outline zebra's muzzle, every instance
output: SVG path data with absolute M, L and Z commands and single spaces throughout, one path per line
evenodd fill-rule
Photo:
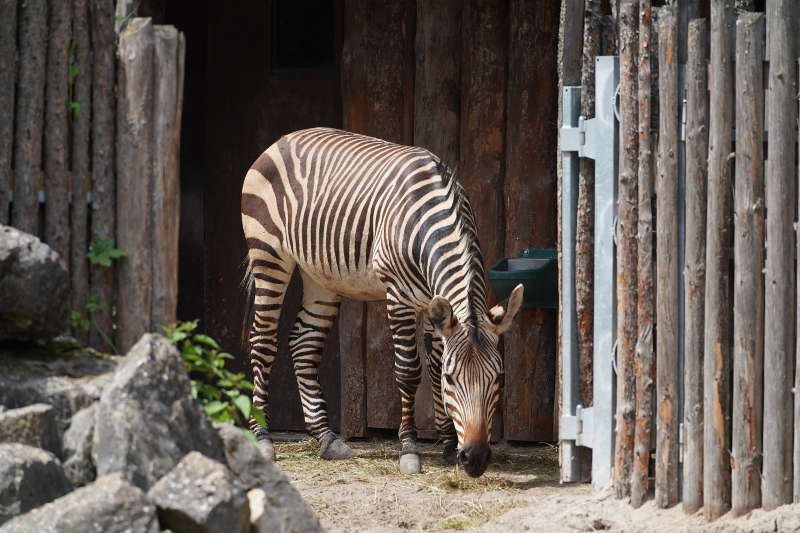
M 476 478 L 481 476 L 485 471 L 491 459 L 491 451 L 490 446 L 486 443 L 479 444 L 474 446 L 468 443 L 458 452 L 458 460 L 461 465 L 469 476 Z

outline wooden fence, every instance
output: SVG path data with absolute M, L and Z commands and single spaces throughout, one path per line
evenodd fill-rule
M 115 13 L 113 0 L 1 0 L 0 9 L 0 221 L 38 236 L 58 252 L 71 276 L 71 308 L 87 323 L 73 327 L 73 334 L 99 348 L 125 350 L 144 332 L 174 320 L 177 292 L 178 201 L 178 163 L 184 51 L 184 37 L 171 26 L 153 26 L 149 19 L 130 19 L 120 35 L 115 34 Z M 90 244 L 112 244 L 127 253 L 109 268 L 86 260 Z
M 798 317 L 796 220 L 798 205 L 798 36 L 800 32 L 800 10 L 793 0 L 767 0 L 765 14 L 734 7 L 732 2 L 710 1 L 710 22 L 685 16 L 686 5 L 660 8 L 651 29 L 649 0 L 622 0 L 617 13 L 620 56 L 619 116 L 620 162 L 617 185 L 616 283 L 616 417 L 613 483 L 616 495 L 641 506 L 653 481 L 656 506 L 667 507 L 680 503 L 688 514 L 702 509 L 709 520 L 732 510 L 734 515 L 800 501 L 800 405 L 796 370 Z M 652 175 L 650 147 L 657 147 L 657 176 Z M 658 140 L 651 139 L 650 98 L 655 103 L 652 126 Z M 655 461 L 651 462 L 651 434 L 655 434 Z M 657 67 L 657 82 L 650 77 L 650 61 Z M 655 234 L 650 233 L 652 211 L 655 215 Z M 678 55 L 685 51 L 685 67 Z M 649 255 L 655 240 L 655 257 Z

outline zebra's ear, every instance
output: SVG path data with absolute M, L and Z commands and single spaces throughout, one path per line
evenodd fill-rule
M 514 318 L 521 307 L 523 300 L 524 288 L 522 284 L 518 284 L 512 292 L 507 300 L 505 309 L 501 303 L 493 307 L 489 312 L 488 321 L 489 329 L 499 336 L 506 332 L 509 328 Z
M 448 300 L 439 296 L 435 296 L 431 301 L 428 307 L 428 316 L 435 333 L 443 337 L 448 337 L 454 333 L 460 326 L 457 319 L 453 315 L 452 308 Z

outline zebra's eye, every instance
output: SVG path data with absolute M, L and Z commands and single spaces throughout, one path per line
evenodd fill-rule
M 454 387 L 454 382 L 450 374 L 444 374 L 444 377 L 446 382 L 450 387 Z

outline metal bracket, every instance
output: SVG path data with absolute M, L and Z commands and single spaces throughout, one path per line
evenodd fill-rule
M 574 440 L 577 446 L 582 446 L 592 448 L 594 423 L 594 409 L 591 407 L 584 408 L 579 404 L 576 409 L 576 415 L 572 416 L 567 415 L 560 417 L 559 432 L 560 438 L 566 440 Z

